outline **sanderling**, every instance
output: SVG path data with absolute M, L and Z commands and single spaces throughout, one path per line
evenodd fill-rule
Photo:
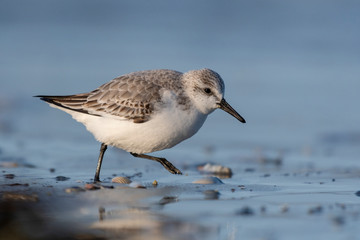
M 163 69 L 161 70 L 151 70 L 135 72 L 118 77 L 88 93 L 63 96 L 51 96 L 39 95 L 40 99 L 46 101 L 53 107 L 58 108 L 68 113 L 76 120 L 84 124 L 87 128 L 101 144 L 99 156 L 94 181 L 100 181 L 99 176 L 103 157 L 108 145 L 122 149 L 130 153 L 135 157 L 149 159 L 159 162 L 170 172 L 174 174 L 183 174 L 165 158 L 150 156 L 144 154 L 170 148 L 194 135 L 202 126 L 208 114 L 212 113 L 215 109 L 220 108 L 233 116 L 244 124 L 245 120 L 224 100 L 224 82 L 218 73 L 209 69 L 194 70 L 184 73 L 176 71 Z

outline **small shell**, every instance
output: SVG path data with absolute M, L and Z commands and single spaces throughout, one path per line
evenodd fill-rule
M 132 182 L 129 178 L 125 177 L 121 177 L 121 176 L 119 177 L 114 177 L 112 180 L 113 183 L 130 184 Z
M 223 184 L 223 183 L 219 178 L 211 176 L 212 177 L 207 177 L 199 179 L 195 181 L 193 181 L 193 183 L 198 184 Z
M 129 184 L 130 187 L 135 188 L 147 188 L 145 186 L 138 182 L 134 182 L 136 181 L 132 182 Z
M 152 184 L 153 186 L 157 186 L 158 184 L 158 183 L 155 179 Z
M 100 189 L 100 186 L 96 184 L 87 183 L 89 184 L 85 184 L 84 188 L 87 190 L 96 190 Z

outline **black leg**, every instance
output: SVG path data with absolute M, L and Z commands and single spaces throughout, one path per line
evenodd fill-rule
M 98 160 L 98 162 L 95 175 L 94 180 L 94 182 L 100 182 L 99 175 L 100 177 L 100 171 L 101 167 L 104 154 L 107 148 L 107 145 L 103 143 L 101 145 L 100 152 Z
M 179 170 L 177 168 L 164 158 L 160 158 L 147 155 L 143 154 L 131 153 L 134 157 L 142 158 L 151 160 L 156 161 L 162 164 L 166 170 L 167 169 L 170 173 L 175 174 L 181 174 L 183 173 Z

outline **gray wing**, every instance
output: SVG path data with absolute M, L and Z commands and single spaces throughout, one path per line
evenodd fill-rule
M 128 119 L 132 119 L 136 122 L 144 122 L 149 120 L 150 115 L 154 110 L 154 104 L 161 101 L 160 91 L 161 87 L 152 81 L 147 81 L 140 77 L 122 76 L 111 81 L 103 85 L 94 91 L 91 92 L 83 106 L 90 114 L 106 113 L 114 116 L 123 117 Z
M 181 73 L 169 70 L 154 70 L 152 71 L 146 71 L 129 74 L 116 78 L 89 93 L 65 96 L 38 96 L 43 100 L 55 105 L 68 109 L 97 116 L 109 115 L 132 120 L 136 123 L 142 123 L 149 120 L 155 104 L 161 102 L 161 91 L 163 88 L 170 89 L 173 84 L 168 84 L 174 81 L 178 83 L 180 82 L 176 80 L 180 77 Z M 171 81 L 166 81 L 167 79 Z

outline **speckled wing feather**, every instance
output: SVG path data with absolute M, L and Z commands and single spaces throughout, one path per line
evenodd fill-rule
M 136 124 L 148 121 L 152 112 L 154 111 L 154 104 L 161 101 L 161 91 L 165 89 L 176 91 L 179 87 L 182 73 L 170 70 L 151 70 L 149 71 L 144 71 L 127 74 L 114 79 L 91 92 L 82 94 L 66 96 L 38 96 L 43 100 L 58 106 L 75 111 L 98 116 L 110 115 L 133 120 Z

